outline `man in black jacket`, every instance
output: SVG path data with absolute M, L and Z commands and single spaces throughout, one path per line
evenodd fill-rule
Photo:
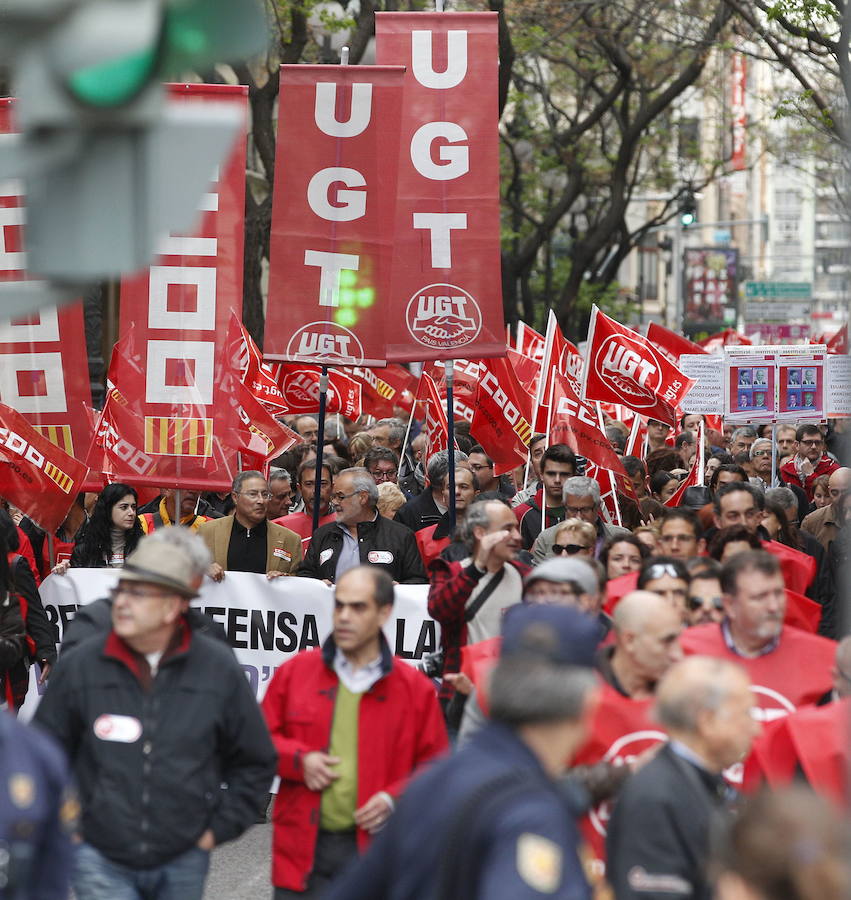
M 164 900 L 201 900 L 212 847 L 237 837 L 255 821 L 266 800 L 278 759 L 258 706 L 240 666 L 227 646 L 190 628 L 183 613 L 185 599 L 197 596 L 189 556 L 178 546 L 145 538 L 126 562 L 113 595 L 111 631 L 94 635 L 61 656 L 36 714 L 36 722 L 55 737 L 69 755 L 81 797 L 83 842 L 78 849 L 74 886 L 77 897 L 104 900 L 133 895 Z
M 657 688 L 657 715 L 670 737 L 655 758 L 626 782 L 610 820 L 607 840 L 608 878 L 618 900 L 670 900 L 675 897 L 708 900 L 713 894 L 706 871 L 712 822 L 724 815 L 730 791 L 722 775 L 724 769 L 743 760 L 760 725 L 750 716 L 754 701 L 748 676 L 739 666 L 726 660 L 693 656 L 670 668 Z
M 329 584 L 334 582 L 345 572 L 359 565 L 373 565 L 382 568 L 398 583 L 423 584 L 427 581 L 415 537 L 410 528 L 382 516 L 377 511 L 378 489 L 372 477 L 365 468 L 353 467 L 342 471 L 335 477 L 331 503 L 337 520 L 320 527 L 314 534 L 307 553 L 296 574 L 300 576 L 323 579 Z
M 405 503 L 396 513 L 395 520 L 415 532 L 438 523 L 447 510 L 443 502 L 443 486 L 449 470 L 448 451 L 444 450 L 433 454 L 429 459 L 426 469 L 427 483 L 422 493 Z M 459 451 L 455 451 L 456 466 L 461 463 L 467 464 L 467 455 Z

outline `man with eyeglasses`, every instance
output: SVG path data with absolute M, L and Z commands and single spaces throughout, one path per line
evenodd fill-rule
M 386 483 L 398 484 L 398 471 L 399 459 L 397 454 L 389 448 L 381 446 L 373 446 L 366 454 L 363 459 L 364 466 L 377 484 Z
M 510 500 L 516 493 L 514 489 L 503 476 L 496 476 L 494 472 L 494 461 L 488 455 L 481 445 L 476 445 L 471 448 L 468 461 L 471 469 L 476 477 L 480 493 L 496 492 Z
M 70 653 L 62 653 L 36 713 L 36 722 L 60 742 L 72 763 L 82 802 L 82 843 L 78 846 L 74 887 L 76 896 L 93 900 L 143 896 L 157 900 L 201 900 L 212 848 L 242 835 L 265 805 L 276 767 L 276 753 L 254 695 L 230 647 L 190 626 L 185 614 L 187 601 L 197 596 L 195 564 L 183 547 L 153 536 L 143 538 L 120 572 L 111 607 L 111 630 L 85 640 Z
M 675 609 L 684 621 L 686 618 L 686 602 L 688 594 L 690 577 L 686 568 L 682 561 L 671 557 L 657 556 L 646 561 L 639 572 L 637 582 L 637 589 L 651 592 L 661 597 Z
M 777 558 L 763 549 L 736 554 L 724 564 L 720 575 L 725 614 L 720 624 L 705 624 L 690 628 L 681 636 L 684 653 L 725 658 L 739 663 L 746 669 L 753 683 L 757 701 L 754 716 L 763 723 L 781 718 L 801 706 L 822 702 L 832 688 L 831 667 L 835 650 L 835 641 L 784 624 L 787 601 L 785 580 Z
M 271 496 L 266 479 L 259 471 L 249 470 L 237 474 L 232 485 L 232 495 L 235 505 L 233 515 L 205 522 L 197 531 L 207 545 L 213 558 L 209 574 L 215 581 L 222 581 L 226 571 L 252 572 L 266 574 L 269 579 L 294 574 L 302 558 L 301 540 L 295 532 L 267 520 L 267 508 Z
M 828 482 L 828 490 L 832 501 L 824 507 L 808 514 L 802 521 L 801 528 L 816 538 L 825 550 L 829 549 L 831 543 L 837 536 L 842 523 L 839 522 L 838 515 L 837 501 L 847 490 L 851 489 L 851 468 L 845 467 L 836 468 L 830 475 Z
M 839 468 L 839 464 L 826 454 L 824 437 L 819 427 L 811 424 L 800 425 L 796 433 L 795 456 L 780 468 L 780 476 L 784 482 L 803 488 L 810 503 L 813 499 L 813 483 L 816 478 L 825 474 L 829 475 Z
M 600 515 L 601 502 L 600 487 L 595 479 L 585 476 L 573 476 L 563 482 L 563 491 L 564 517 L 569 518 L 578 518 L 590 524 L 595 528 L 597 534 L 594 555 L 597 559 L 605 543 L 613 537 L 630 533 L 628 529 L 604 522 Z M 533 560 L 537 563 L 552 556 L 552 548 L 559 525 L 557 524 L 542 531 L 535 540 L 532 549 Z
M 313 532 L 313 514 L 316 491 L 316 466 L 318 460 L 314 457 L 301 463 L 298 468 L 297 482 L 300 494 L 304 503 L 304 509 L 298 512 L 294 512 L 274 520 L 276 524 L 294 532 L 301 538 L 302 558 L 307 554 Z M 335 514 L 330 508 L 330 501 L 333 479 L 341 467 L 339 458 L 323 456 L 320 487 L 320 513 L 318 525 L 322 526 L 335 521 Z
M 297 574 L 301 576 L 322 579 L 329 585 L 336 582 L 346 571 L 361 565 L 375 566 L 384 570 L 396 583 L 423 584 L 427 581 L 413 532 L 402 524 L 380 515 L 377 510 L 378 487 L 368 471 L 361 467 L 351 467 L 340 471 L 334 480 L 331 496 L 331 506 L 336 520 L 322 526 L 314 533 L 308 550 Z

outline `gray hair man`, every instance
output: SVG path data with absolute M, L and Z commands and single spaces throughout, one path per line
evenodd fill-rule
M 427 581 L 414 534 L 409 528 L 378 514 L 378 487 L 367 469 L 360 467 L 352 467 L 341 471 L 335 476 L 331 498 L 331 507 L 335 514 L 335 521 L 322 526 L 314 533 L 305 558 L 297 573 L 302 576 L 322 579 L 331 585 L 347 571 L 360 565 L 373 565 L 384 569 L 396 583 L 422 584 Z
M 511 897 L 590 897 L 577 852 L 579 841 L 573 816 L 569 813 L 558 781 L 584 738 L 596 696 L 593 657 L 598 632 L 596 623 L 573 608 L 525 605 L 509 610 L 505 618 L 501 656 L 493 672 L 490 690 L 490 723 L 456 754 L 432 766 L 408 788 L 395 813 L 361 862 L 331 886 L 325 900 L 351 900 L 386 896 Z
M 568 518 L 576 517 L 593 525 L 597 533 L 597 540 L 595 546 L 595 557 L 598 557 L 606 541 L 616 536 L 630 534 L 629 530 L 604 521 L 601 515 L 602 504 L 599 484 L 595 479 L 585 476 L 574 476 L 566 480 L 563 487 L 565 514 Z M 555 525 L 543 530 L 535 540 L 532 550 L 534 562 L 540 562 L 552 556 L 552 548 L 559 525 Z
M 744 759 L 759 728 L 750 713 L 755 700 L 747 673 L 733 662 L 705 657 L 692 657 L 673 666 L 661 681 L 656 694 L 656 715 L 671 737 L 654 759 L 632 776 L 623 787 L 609 823 L 607 875 L 617 897 L 628 900 L 662 895 L 709 899 L 713 893 L 706 874 L 711 832 L 727 813 L 728 792 L 721 772 Z
M 268 503 L 266 517 L 271 521 L 287 515 L 293 499 L 293 487 L 291 474 L 284 468 L 271 467 L 268 480 L 270 496 Z
M 246 470 L 237 474 L 232 483 L 232 495 L 235 505 L 232 515 L 205 522 L 196 531 L 204 540 L 210 550 L 213 559 L 209 571 L 210 578 L 221 581 L 227 571 L 264 573 L 270 579 L 294 573 L 302 557 L 301 540 L 293 531 L 267 520 L 267 512 L 271 494 L 268 483 L 260 471 Z
M 275 773 L 277 757 L 255 697 L 230 647 L 190 628 L 185 617 L 186 602 L 197 595 L 198 565 L 176 541 L 158 540 L 156 534 L 143 539 L 121 569 L 111 608 L 112 625 L 105 639 L 91 638 L 60 658 L 36 714 L 36 721 L 60 743 L 72 762 L 82 801 L 82 842 L 78 848 L 74 889 L 78 897 L 115 897 L 149 895 L 153 883 L 159 897 L 167 896 L 161 885 L 173 886 L 185 900 L 201 900 L 212 847 L 237 837 L 257 820 Z
M 772 464 L 773 440 L 766 438 L 758 438 L 751 446 L 749 453 L 754 474 L 750 480 L 752 484 L 764 490 L 770 487 L 772 483 Z
M 737 427 L 732 433 L 730 437 L 730 454 L 735 456 L 740 453 L 750 453 L 751 447 L 758 437 L 756 430 L 751 426 L 746 426 Z

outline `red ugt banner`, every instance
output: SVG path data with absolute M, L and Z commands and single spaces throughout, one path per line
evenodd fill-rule
M 673 365 L 645 338 L 607 316 L 594 305 L 589 328 L 587 358 L 583 374 L 582 395 L 584 399 L 623 404 L 631 410 L 677 426 L 676 409 L 695 382 Z
M 87 473 L 87 466 L 63 451 L 41 434 L 19 413 L 5 404 L 0 404 L 0 495 L 20 509 L 49 534 L 53 534 L 62 522 L 80 490 Z
M 91 427 L 85 407 L 92 405 L 81 302 L 59 307 L 45 307 L 24 318 L 3 321 L 0 309 L 0 401 L 20 413 L 44 436 L 71 456 L 84 456 L 91 439 Z M 16 192 L 16 183 L 0 181 L 0 281 L 28 281 L 24 248 L 25 198 Z M 0 99 L 0 135 L 15 132 L 13 120 L 14 99 Z
M 504 356 L 505 348 L 501 294 L 500 249 L 497 14 L 489 12 L 417 13 L 376 13 L 377 58 L 380 63 L 406 66 L 393 263 L 392 309 L 403 312 L 387 321 L 387 359 L 401 361 Z
M 350 366 L 383 365 L 386 358 L 384 328 L 395 313 L 390 300 L 391 259 L 394 252 L 394 215 L 403 72 L 399 67 L 281 66 L 278 136 L 272 216 L 269 296 L 263 352 L 267 359 Z
M 145 274 L 121 282 L 121 334 L 135 326 L 135 346 L 144 383 L 121 381 L 120 391 L 140 417 L 144 428 L 142 454 L 156 459 L 155 471 L 159 480 L 140 482 L 160 486 L 201 485 L 207 489 L 221 489 L 229 486 L 240 447 L 236 426 L 223 391 L 234 388 L 238 380 L 222 374 L 237 364 L 227 352 L 229 322 L 232 310 L 241 316 L 243 277 L 245 136 L 237 140 L 230 158 L 202 201 L 199 228 L 191 235 L 170 235 L 163 241 L 159 257 Z M 232 103 L 247 111 L 247 88 L 240 86 L 202 85 L 172 85 L 169 103 Z

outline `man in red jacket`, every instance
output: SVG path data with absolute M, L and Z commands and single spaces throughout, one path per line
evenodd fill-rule
M 393 656 L 381 629 L 392 613 L 393 585 L 388 575 L 375 567 L 360 566 L 346 572 L 336 583 L 332 635 L 320 649 L 300 653 L 278 669 L 263 700 L 263 710 L 279 756 L 280 789 L 275 802 L 272 877 L 275 900 L 319 897 L 330 881 L 387 821 L 406 782 L 416 769 L 448 748 L 447 735 L 432 683 L 421 673 Z
M 754 717 L 766 722 L 780 718 L 805 705 L 817 703 L 830 692 L 832 685 L 831 669 L 836 642 L 783 624 L 787 601 L 785 584 L 779 561 L 773 554 L 758 550 L 735 555 L 723 566 L 721 579 L 725 616 L 720 624 L 706 624 L 687 629 L 680 638 L 684 653 L 727 658 L 742 665 L 750 676 L 757 702 Z
M 809 501 L 813 501 L 813 483 L 820 475 L 829 474 L 839 468 L 839 464 L 825 453 L 825 439 L 819 427 L 811 424 L 800 425 L 796 433 L 795 456 L 780 468 L 780 476 L 784 482 L 803 488 Z

